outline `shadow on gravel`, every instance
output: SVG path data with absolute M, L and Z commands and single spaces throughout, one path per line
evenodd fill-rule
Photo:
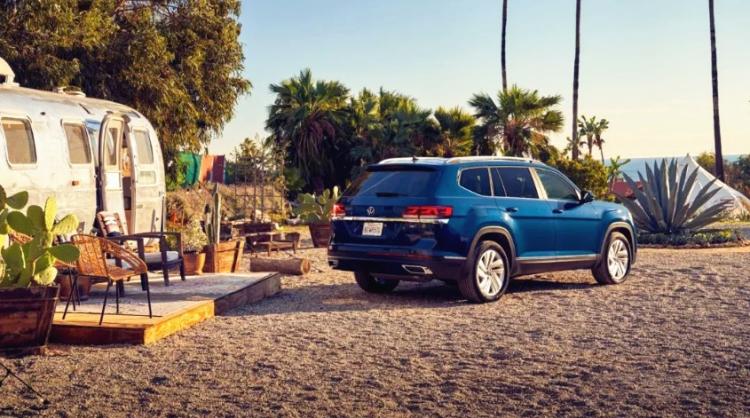
M 268 299 L 227 312 L 224 316 L 262 315 L 272 314 L 340 312 L 413 308 L 448 308 L 468 303 L 462 297 L 457 286 L 437 281 L 425 283 L 401 283 L 394 292 L 387 294 L 370 294 L 363 291 L 354 283 L 303 286 L 283 289 L 279 294 Z M 536 278 L 512 280 L 507 293 L 574 291 L 594 288 L 597 284 L 561 282 Z
M 563 282 L 548 280 L 541 280 L 537 278 L 523 278 L 512 280 L 510 283 L 507 292 L 510 293 L 537 292 L 579 290 L 585 290 L 597 287 L 596 283 L 567 282 Z

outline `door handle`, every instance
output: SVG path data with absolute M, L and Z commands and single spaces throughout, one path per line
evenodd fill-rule
M 555 209 L 554 208 L 553 213 L 558 214 L 560 214 L 564 212 L 562 209 Z
M 516 207 L 508 207 L 507 209 L 506 207 L 506 212 L 513 213 L 517 212 L 518 210 L 518 208 Z

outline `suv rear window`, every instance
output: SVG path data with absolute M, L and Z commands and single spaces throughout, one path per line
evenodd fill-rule
M 423 170 L 375 169 L 373 170 L 368 170 L 355 180 L 343 195 L 348 196 L 409 197 L 426 196 L 431 193 L 433 184 L 439 173 L 433 170 Z
M 463 187 L 475 193 L 486 196 L 491 196 L 492 194 L 490 184 L 489 172 L 487 168 L 473 168 L 469 169 L 465 169 L 461 172 L 459 184 Z

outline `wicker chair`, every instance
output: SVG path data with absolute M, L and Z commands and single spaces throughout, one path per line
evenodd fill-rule
M 86 235 L 74 235 L 71 242 L 78 247 L 80 254 L 77 264 L 78 276 L 107 281 L 107 288 L 100 317 L 99 325 L 102 324 L 110 289 L 114 282 L 121 283 L 134 276 L 141 276 L 147 272 L 146 264 L 134 253 L 107 239 Z M 152 318 L 152 311 L 149 285 L 146 280 L 145 290 L 147 294 L 149 317 Z M 119 300 L 120 290 L 116 287 L 116 313 L 119 314 Z M 118 263 L 114 265 L 107 262 L 107 256 L 114 258 Z
M 97 219 L 103 234 L 109 239 L 121 242 L 127 241 L 148 240 L 158 240 L 159 246 L 158 252 L 151 252 L 139 253 L 140 258 L 144 260 L 149 271 L 161 271 L 164 278 L 165 285 L 169 287 L 169 271 L 174 268 L 179 268 L 181 280 L 185 281 L 184 257 L 182 243 L 181 233 L 177 232 L 146 232 L 127 235 L 126 228 L 117 212 L 98 212 Z M 167 236 L 172 236 L 176 243 L 176 248 L 171 249 L 167 241 Z

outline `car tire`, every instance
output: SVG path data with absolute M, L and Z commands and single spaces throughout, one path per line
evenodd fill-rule
M 497 242 L 487 240 L 479 243 L 468 261 L 466 272 L 457 283 L 463 297 L 472 302 L 482 303 L 496 301 L 504 294 L 507 289 L 510 278 L 510 264 L 505 250 Z
M 369 293 L 388 293 L 394 290 L 399 285 L 399 280 L 381 279 L 374 276 L 370 273 L 365 271 L 358 271 L 354 273 L 355 279 L 360 288 Z
M 609 236 L 602 252 L 599 264 L 592 269 L 592 273 L 597 282 L 601 284 L 619 284 L 626 280 L 631 268 L 632 262 L 632 247 L 627 237 L 623 234 L 619 232 L 612 232 Z

